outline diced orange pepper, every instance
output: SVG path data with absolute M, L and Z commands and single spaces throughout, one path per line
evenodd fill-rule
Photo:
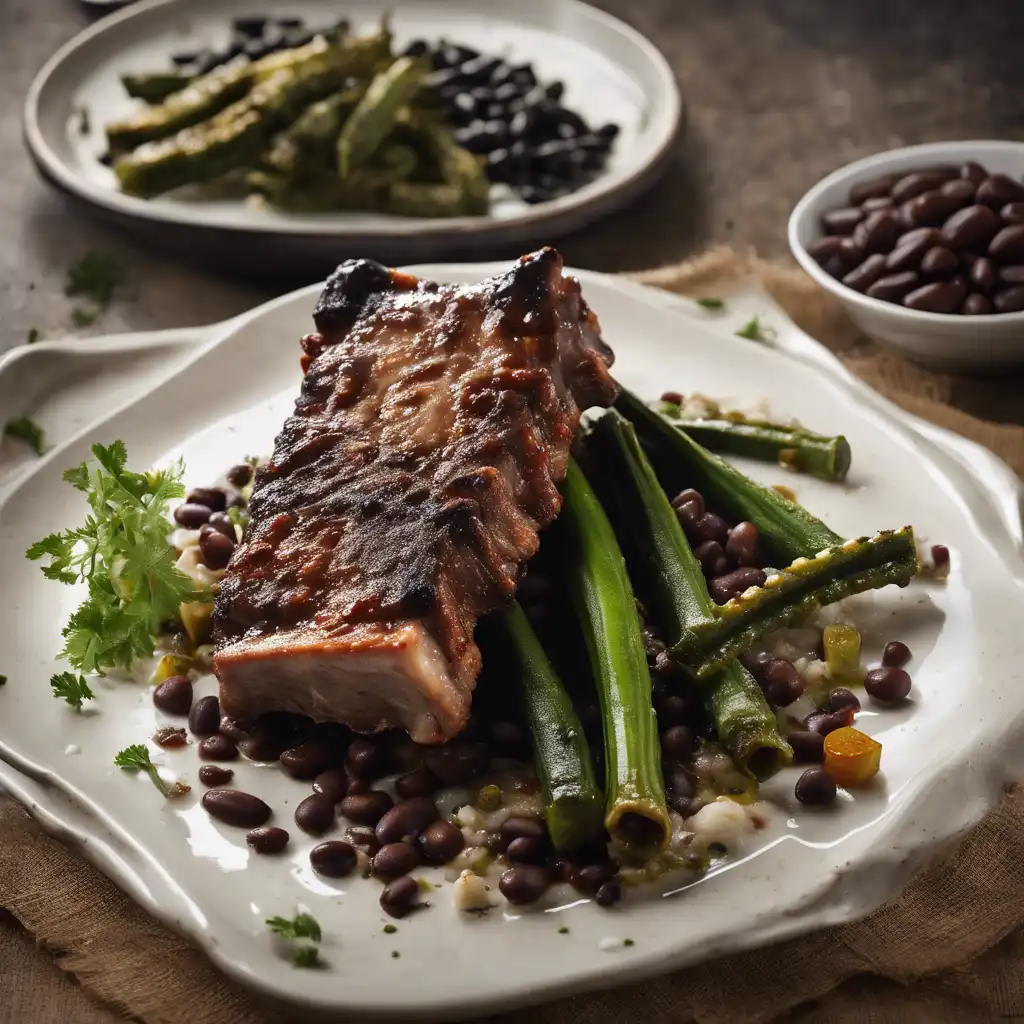
M 864 733 L 852 727 L 842 727 L 828 734 L 824 742 L 824 769 L 839 786 L 854 788 L 865 785 L 879 772 L 882 748 L 880 743 Z

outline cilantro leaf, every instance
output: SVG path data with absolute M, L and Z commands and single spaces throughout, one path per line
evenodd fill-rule
M 272 932 L 287 939 L 308 939 L 318 943 L 322 937 L 321 929 L 317 921 L 308 913 L 298 913 L 292 920 L 281 917 L 268 918 L 265 922 Z
M 697 304 L 706 309 L 715 311 L 719 311 L 725 309 L 725 303 L 721 298 L 713 297 L 701 297 L 694 300 Z
M 166 783 L 160 776 L 155 766 L 152 762 L 148 750 L 144 744 L 133 744 L 118 752 L 115 756 L 113 762 L 117 767 L 127 771 L 144 771 L 150 778 L 158 790 L 167 798 L 171 799 L 179 797 L 189 792 L 191 788 L 179 781 L 173 784 Z
M 750 340 L 763 343 L 771 341 L 775 336 L 774 330 L 762 324 L 761 319 L 758 315 L 754 315 L 746 324 L 734 333 L 738 336 Z
M 4 674 L 0 674 L 0 688 L 6 685 L 8 681 L 8 676 Z
M 80 711 L 84 700 L 91 700 L 95 697 L 83 675 L 76 676 L 70 672 L 65 672 L 53 675 L 50 680 L 51 688 L 55 697 L 64 699 L 69 706 L 73 707 L 76 711 Z
M 108 305 L 121 278 L 123 270 L 122 262 L 112 252 L 92 250 L 83 255 L 81 259 L 69 268 L 65 290 L 65 294 L 70 297 L 82 295 L 92 299 L 102 307 Z
M 37 327 L 31 327 L 28 332 L 26 340 L 26 344 L 33 344 L 39 341 L 41 337 L 41 333 Z
M 41 567 L 44 577 L 68 584 L 86 582 L 89 595 L 63 628 L 65 646 L 62 654 L 77 671 L 91 673 L 117 666 L 129 668 L 134 661 L 154 654 L 154 637 L 164 622 L 177 617 L 181 603 L 204 598 L 204 590 L 175 566 L 175 552 L 167 540 L 173 526 L 169 517 L 170 503 L 184 495 L 181 463 L 168 469 L 138 474 L 127 469 L 127 450 L 120 440 L 108 446 L 93 445 L 94 461 L 65 471 L 64 480 L 85 495 L 91 511 L 82 526 L 46 536 L 25 552 L 30 560 L 47 560 Z
M 300 968 L 316 968 L 324 965 L 320 957 L 318 949 L 314 946 L 301 945 L 296 947 L 293 953 L 293 962 L 295 967 Z
M 9 418 L 5 424 L 3 432 L 5 436 L 25 442 L 38 455 L 42 455 L 46 447 L 44 430 L 27 416 Z

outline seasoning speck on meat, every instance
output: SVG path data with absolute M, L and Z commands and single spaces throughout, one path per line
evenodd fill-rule
M 464 728 L 481 658 L 472 636 L 478 617 L 496 609 L 513 596 L 524 563 L 538 548 L 538 532 L 560 512 L 560 484 L 582 407 L 610 404 L 617 391 L 608 371 L 612 358 L 574 279 L 563 276 L 559 253 L 547 248 L 519 259 L 509 272 L 474 286 L 439 286 L 364 260 L 345 262 L 332 274 L 313 314 L 318 332 L 304 338 L 302 393 L 276 441 L 273 458 L 256 473 L 249 529 L 222 579 L 215 612 L 218 646 L 214 662 L 223 714 L 241 720 L 279 709 L 344 723 L 365 733 L 401 726 L 419 743 L 440 743 Z

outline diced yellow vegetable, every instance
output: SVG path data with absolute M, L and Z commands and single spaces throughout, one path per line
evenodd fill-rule
M 838 623 L 829 625 L 824 629 L 822 642 L 826 662 L 831 676 L 834 680 L 846 682 L 862 682 L 865 673 L 860 664 L 861 648 L 861 635 L 852 625 Z
M 855 788 L 866 785 L 879 771 L 882 749 L 882 744 L 853 727 L 842 727 L 828 734 L 824 742 L 824 769 L 838 785 L 849 788 Z
M 212 621 L 213 603 L 197 601 L 182 603 L 179 608 L 179 615 L 183 625 L 193 645 L 198 646 L 210 640 L 212 636 Z
M 186 656 L 174 654 L 168 654 L 161 657 L 149 681 L 151 685 L 158 685 L 174 675 L 187 675 L 192 667 L 192 659 Z

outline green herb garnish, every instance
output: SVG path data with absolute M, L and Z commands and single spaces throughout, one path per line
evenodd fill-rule
M 72 310 L 71 317 L 74 326 L 82 328 L 92 325 L 99 318 L 99 311 L 94 309 L 89 309 L 81 307 L 76 307 Z
M 62 699 L 77 711 L 80 711 L 84 700 L 91 700 L 95 698 L 84 676 L 76 676 L 69 671 L 51 676 L 50 683 L 54 696 Z
M 384 924 L 383 930 L 385 934 L 392 934 L 396 933 L 398 929 L 395 925 L 391 924 Z
M 154 654 L 154 637 L 164 622 L 177 617 L 181 603 L 204 597 L 195 582 L 175 567 L 175 554 L 167 539 L 172 527 L 168 513 L 171 501 L 184 495 L 181 464 L 143 474 L 126 470 L 127 452 L 124 443 L 118 440 L 109 446 L 94 445 L 92 451 L 99 466 L 84 463 L 64 473 L 64 480 L 86 495 L 91 511 L 83 526 L 50 535 L 28 548 L 28 559 L 51 559 L 41 570 L 46 578 L 70 584 L 87 582 L 90 594 L 64 627 L 65 646 L 62 655 L 79 671 L 90 673 L 116 666 L 127 668 L 138 659 Z
M 44 430 L 32 420 L 25 416 L 8 418 L 3 431 L 4 435 L 10 438 L 22 441 L 26 444 L 38 455 L 42 455 L 46 448 Z
M 563 926 L 558 929 L 558 934 L 569 934 L 570 930 L 567 926 Z
M 190 791 L 190 787 L 180 782 L 168 784 L 161 778 L 155 766 L 152 762 L 148 750 L 144 744 L 133 744 L 118 752 L 115 756 L 113 762 L 117 767 L 127 771 L 144 771 L 149 777 L 158 790 L 167 798 L 172 799 L 182 796 Z
M 321 941 L 322 935 L 321 929 L 317 921 L 309 913 L 299 913 L 292 919 L 286 919 L 282 917 L 272 917 L 265 922 L 272 932 L 284 938 L 293 940 L 302 939 L 309 939 L 315 942 Z
M 635 945 L 634 940 L 630 938 L 625 938 L 623 941 L 623 945 L 627 947 L 631 947 L 631 946 Z
M 35 327 L 31 327 L 28 332 L 26 342 L 26 344 L 33 344 L 39 341 L 41 336 L 39 329 Z
M 725 309 L 725 302 L 721 298 L 713 297 L 703 297 L 695 299 L 696 303 L 705 309 L 719 311 Z
M 391 957 L 396 959 L 400 957 L 400 952 L 397 950 L 393 950 L 391 953 Z
M 775 335 L 774 330 L 762 324 L 761 319 L 757 314 L 742 327 L 735 332 L 737 336 L 750 340 L 763 343 L 767 342 L 773 339 Z
M 90 298 L 102 307 L 108 305 L 122 276 L 123 268 L 121 260 L 112 253 L 98 250 L 91 250 L 69 269 L 65 290 L 65 294 L 70 297 L 81 295 Z
M 4 674 L 0 674 L 0 688 L 6 685 L 8 681 L 8 676 Z
M 298 945 L 293 952 L 293 962 L 295 967 L 300 968 L 316 968 L 324 965 L 320 957 L 317 947 L 309 945 Z
M 248 525 L 250 517 L 247 510 L 236 506 L 231 506 L 226 511 L 227 517 L 232 524 L 239 527 L 244 530 Z

